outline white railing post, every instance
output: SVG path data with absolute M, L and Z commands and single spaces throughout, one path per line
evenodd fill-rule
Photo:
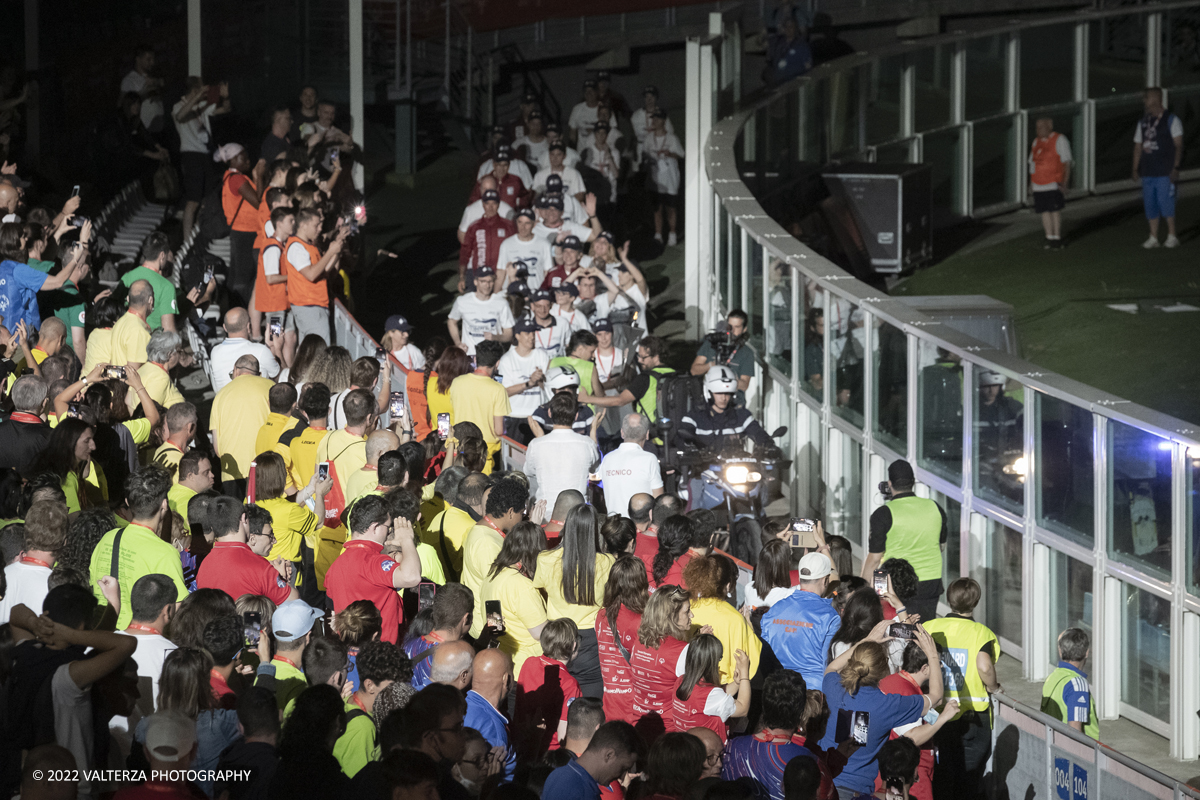
M 444 58 L 444 69 L 443 90 L 445 106 L 447 111 L 451 111 L 451 97 L 450 93 L 451 85 L 450 81 L 451 75 L 451 0 L 446 0 L 445 9 Z
M 711 243 L 706 245 L 706 234 L 711 231 L 712 221 L 713 194 L 703 157 L 713 119 L 713 48 L 711 44 L 702 44 L 699 38 L 689 38 L 685 46 L 687 71 L 685 115 L 685 215 L 684 238 L 685 260 L 685 312 L 689 337 L 702 335 L 705 322 L 701 294 L 711 280 L 709 274 L 714 264 Z
M 363 0 L 349 0 L 348 19 L 349 47 L 349 82 L 351 125 L 351 139 L 361 148 L 365 148 L 364 67 L 363 48 L 364 44 L 363 29 Z M 355 187 L 361 191 L 364 185 L 364 169 L 361 158 L 355 160 L 352 174 Z
M 1161 85 L 1161 58 L 1162 36 L 1162 13 L 1147 14 L 1146 21 L 1146 62 L 1145 66 L 1147 87 Z
M 202 57 L 202 17 L 201 0 L 188 0 L 187 7 L 188 75 L 193 76 L 203 76 Z

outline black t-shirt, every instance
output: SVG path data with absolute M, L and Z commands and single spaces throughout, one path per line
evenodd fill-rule
M 868 548 L 869 553 L 883 553 L 886 549 L 886 536 L 892 525 L 892 515 L 889 507 L 885 504 L 873 512 L 870 518 L 869 526 L 870 530 Z M 948 538 L 948 520 L 944 509 L 938 504 L 941 521 L 940 543 L 944 544 Z M 913 492 L 895 493 L 892 499 L 899 499 L 916 496 Z
M 275 160 L 289 149 L 290 145 L 289 140 L 277 136 L 272 133 L 268 133 L 264 139 L 260 151 L 260 158 L 269 163 Z
M 650 381 L 651 377 L 650 373 L 642 371 L 638 373 L 629 383 L 627 388 L 631 393 L 636 401 L 641 400 L 648 392 L 650 388 Z

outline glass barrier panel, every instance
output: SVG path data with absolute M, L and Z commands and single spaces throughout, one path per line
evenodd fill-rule
M 835 295 L 831 295 L 825 318 L 830 328 L 830 367 L 834 381 L 834 395 L 831 402 L 836 413 L 861 428 L 863 423 L 865 339 L 866 316 L 859 307 Z
M 796 94 L 798 122 L 797 129 L 798 140 L 796 151 L 799 160 L 803 162 L 824 163 L 822 147 L 823 140 L 820 97 L 820 84 L 809 83 L 801 87 Z
M 1122 661 L 1121 701 L 1165 722 L 1170 722 L 1170 643 L 1171 631 L 1170 602 L 1123 582 L 1121 607 Z
M 1143 114 L 1142 98 L 1139 94 L 1096 103 L 1095 112 L 1095 181 L 1097 185 L 1115 181 L 1128 180 L 1131 176 L 1131 147 L 1136 127 Z
M 834 428 L 829 428 L 829 476 L 827 486 L 827 512 L 824 522 L 826 529 L 855 543 L 866 546 L 863 540 L 862 501 L 863 482 L 862 461 L 862 445 L 847 434 Z
M 1187 477 L 1186 482 L 1187 501 L 1186 512 L 1191 528 L 1188 539 L 1189 555 L 1185 570 L 1187 585 L 1193 594 L 1200 595 L 1200 515 L 1200 464 L 1200 447 L 1189 447 L 1186 452 Z
M 931 178 L 931 192 L 935 215 L 961 215 L 963 206 L 962 187 L 962 163 L 963 139 L 965 132 L 964 127 L 954 127 L 927 134 L 923 138 L 923 162 L 932 165 Z
M 1089 545 L 1094 539 L 1093 415 L 1088 411 L 1041 393 L 1037 393 L 1037 421 L 1035 425 L 1037 521 L 1039 525 Z
M 730 235 L 726 247 L 728 253 L 729 273 L 729 296 L 726 311 L 741 307 L 744 301 L 742 297 L 742 250 L 740 242 L 741 238 L 741 228 L 734 223 L 735 235 Z
M 866 127 L 867 143 L 871 144 L 891 140 L 900 133 L 900 113 L 901 79 L 904 63 L 904 56 L 893 56 L 874 61 L 865 69 L 868 79 L 866 108 L 867 112 Z
M 763 261 L 766 254 L 764 248 L 747 236 L 739 236 L 739 240 L 747 245 L 749 261 L 749 295 L 743 298 L 743 308 L 749 317 L 748 326 L 750 334 L 750 343 L 759 353 L 763 352 L 764 329 L 763 308 Z M 739 247 L 738 243 L 735 242 L 735 247 Z
M 1075 24 L 1062 24 L 1025 29 L 1020 32 L 1020 108 L 1067 102 L 1074 99 Z
M 962 512 L 961 503 L 955 498 L 935 490 L 930 490 L 930 497 L 942 508 L 946 515 L 947 531 L 947 539 L 943 557 L 943 582 L 946 587 L 961 576 L 960 567 L 961 563 L 962 523 Z
M 802 287 L 801 301 L 804 311 L 801 332 L 801 346 L 802 350 L 800 384 L 805 392 L 819 401 L 823 398 L 825 367 L 824 331 L 825 327 L 824 295 L 818 283 L 806 279 Z
M 1026 152 L 1037 138 L 1036 124 L 1038 120 L 1044 117 L 1052 120 L 1053 130 L 1065 136 L 1071 149 L 1072 160 L 1080 158 L 1082 154 L 1078 151 L 1085 139 L 1086 134 L 1084 105 L 1080 104 L 1071 104 L 1044 108 L 1030 109 L 1027 115 L 1027 128 L 1025 132 Z M 1080 189 L 1085 188 L 1083 181 L 1083 170 L 1079 169 L 1077 163 L 1072 163 L 1068 183 L 1068 189 Z M 1027 171 L 1023 173 L 1022 180 L 1026 182 L 1026 192 L 1029 178 Z
M 1109 552 L 1111 557 L 1127 562 L 1169 579 L 1171 555 L 1171 442 L 1126 424 L 1108 420 L 1108 504 Z
M 873 360 L 874 376 L 874 434 L 882 442 L 900 454 L 907 454 L 907 404 L 908 394 L 907 377 L 907 338 L 903 331 L 874 317 L 874 356 Z
M 973 127 L 973 180 L 972 185 L 973 205 L 976 210 L 999 204 L 1016 200 L 1018 196 L 1016 186 L 1018 178 L 1014 153 L 1017 146 L 1018 118 L 1013 115 L 990 120 L 977 122 Z M 1019 178 L 1023 181 L 1025 173 L 1023 169 Z
M 1200 36 L 1196 35 L 1200 27 L 1200 11 L 1194 8 L 1172 9 L 1162 13 L 1162 36 L 1161 85 L 1170 88 L 1200 84 Z M 1175 107 L 1175 95 L 1173 91 L 1170 98 L 1171 106 Z
M 900 142 L 883 145 L 876 148 L 875 163 L 913 163 L 913 140 L 909 139 Z
M 1088 97 L 1097 100 L 1127 93 L 1138 92 L 1146 85 L 1146 45 L 1147 37 L 1145 15 L 1138 15 L 1109 17 L 1089 23 L 1088 64 Z
M 787 261 L 771 257 L 769 265 L 767 308 L 769 316 L 766 331 L 766 352 L 769 363 L 790 378 L 792 374 L 792 325 L 793 321 L 792 298 L 792 284 L 800 276 Z
M 830 158 L 835 158 L 839 153 L 857 151 L 863 147 L 859 98 L 860 70 L 842 70 L 831 75 L 823 82 L 824 94 L 825 123 L 827 134 L 827 143 L 826 152 Z
M 713 257 L 716 264 L 718 290 L 721 307 L 726 310 L 731 308 L 728 283 L 729 279 L 730 265 L 726 244 L 726 240 L 729 222 L 729 212 L 721 204 L 717 222 L 714 227 L 713 236 L 714 242 Z
M 1018 513 L 1023 509 L 1026 466 L 1024 451 L 1024 425 L 1025 391 L 1023 385 L 1000 374 L 976 367 L 974 371 L 977 387 L 974 397 L 973 462 L 975 492 L 981 497 Z
M 927 131 L 950 123 L 951 103 L 952 45 L 937 45 L 932 47 L 924 47 L 909 55 L 910 62 L 915 66 L 915 95 L 914 122 L 917 131 Z
M 962 391 L 963 371 L 958 356 L 921 340 L 919 349 L 918 378 L 918 394 L 920 409 L 918 414 L 917 459 L 918 465 L 957 485 L 962 485 L 963 401 Z
M 972 575 L 979 583 L 983 590 L 983 622 L 996 634 L 1016 644 L 1022 643 L 1022 591 L 1023 537 L 1021 532 L 989 518 L 984 518 L 984 549 L 983 568 L 974 570 Z
M 1178 116 L 1182 120 L 1195 120 L 1200 112 L 1200 87 L 1194 87 L 1174 89 L 1169 92 L 1170 111 Z M 1193 169 L 1200 166 L 1200 130 L 1193 130 L 1198 126 L 1184 124 L 1183 145 L 1183 153 L 1181 163 L 1181 169 Z
M 797 402 L 794 429 L 796 445 L 793 473 L 796 477 L 796 494 L 792 503 L 793 511 L 799 516 L 817 519 L 825 519 L 825 485 L 822 473 L 822 456 L 824 441 L 824 429 L 822 425 L 820 412 L 801 402 Z
M 1007 37 L 1001 34 L 968 40 L 964 45 L 966 53 L 966 119 L 974 120 L 998 114 L 1005 110 L 1005 70 Z
M 789 92 L 768 104 L 765 108 L 765 119 L 764 144 L 768 171 L 784 175 L 789 174 L 789 166 L 794 157 L 793 147 L 797 141 L 797 130 L 798 114 L 796 110 L 795 93 Z
M 1049 650 L 1051 663 L 1056 664 L 1058 660 L 1057 640 L 1060 633 L 1068 628 L 1080 628 L 1094 638 L 1092 626 L 1094 605 L 1093 590 L 1093 566 L 1072 558 L 1059 551 L 1051 550 L 1050 555 L 1051 602 L 1050 625 L 1050 645 Z M 1091 673 L 1089 666 L 1085 666 L 1085 672 Z

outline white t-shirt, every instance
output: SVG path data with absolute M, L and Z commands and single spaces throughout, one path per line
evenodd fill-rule
M 592 229 L 588 226 L 573 222 L 563 221 L 559 227 L 549 227 L 540 219 L 533 229 L 534 236 L 547 240 L 553 247 L 560 233 L 577 236 L 581 242 L 586 242 L 593 234 Z
M 525 161 L 531 164 L 539 164 L 542 156 L 548 154 L 549 145 L 550 143 L 549 138 L 544 136 L 541 142 L 533 142 L 526 135 L 515 139 L 512 146 L 514 150 L 525 147 Z
M 211 133 L 210 119 L 217 107 L 202 100 L 193 105 L 189 113 L 196 114 L 183 123 L 174 118 L 182 109 L 185 101 L 181 99 L 172 108 L 173 119 L 180 138 L 180 151 L 207 154 Z
M 252 355 L 257 358 L 261 375 L 273 379 L 279 374 L 280 366 L 277 360 L 266 345 L 241 338 L 228 338 L 212 349 L 210 358 L 212 369 L 212 386 L 214 393 L 219 391 L 230 382 L 229 375 L 238 359 L 244 355 Z
M 510 172 L 520 178 L 523 184 L 528 187 L 532 180 L 532 174 L 527 164 L 519 158 L 513 158 L 510 162 Z M 487 159 L 480 167 L 477 176 L 477 180 L 482 179 L 484 176 L 492 173 L 494 169 L 494 163 L 492 159 Z
M 620 155 L 611 144 L 602 149 L 590 144 L 582 151 L 582 161 L 588 166 L 598 171 L 610 182 L 610 194 L 607 201 L 615 203 L 617 199 L 617 188 L 620 171 Z
M 630 324 L 639 330 L 646 331 L 646 312 L 647 300 L 636 283 L 618 293 L 615 299 L 610 303 L 607 292 L 596 297 L 596 313 L 598 317 L 611 317 L 612 311 L 637 307 L 639 317 Z
M 545 191 L 547 177 L 553 173 L 557 173 L 562 180 L 565 194 L 575 195 L 586 192 L 586 188 L 580 173 L 573 167 L 564 165 L 561 169 L 555 170 L 548 166 L 539 170 L 533 179 L 533 189 L 539 194 Z
M 501 384 L 507 388 L 527 382 L 535 371 L 539 369 L 545 374 L 550 359 L 546 352 L 535 347 L 528 356 L 521 356 L 514 347 L 502 356 L 498 365 L 498 372 L 501 377 Z M 509 397 L 510 407 L 510 416 L 523 418 L 531 415 L 546 399 L 544 385 L 527 388 L 520 393 Z
M 588 218 L 584 204 L 572 195 L 568 194 L 563 196 L 563 202 L 564 206 L 561 216 L 562 220 L 586 226 Z
M 277 276 L 281 274 L 281 265 L 282 247 L 276 242 L 268 242 L 262 253 L 262 258 L 264 273 L 267 276 Z M 294 243 L 290 249 L 294 252 L 297 245 Z M 308 255 L 306 250 L 303 257 L 307 260 Z
M 568 127 L 574 129 L 581 135 L 590 133 L 598 118 L 599 102 L 594 106 L 589 106 L 585 101 L 581 101 L 573 107 L 568 120 Z
M 175 644 L 160 634 L 133 635 L 125 631 L 117 631 L 122 635 L 129 635 L 136 639 L 137 645 L 133 657 L 137 665 L 139 698 L 130 717 L 114 716 L 109 723 L 110 734 L 120 747 L 123 756 L 127 757 L 133 740 L 133 732 L 140 720 L 154 713 L 157 707 L 159 683 L 166 655 L 178 648 Z
M 650 163 L 648 188 L 660 193 L 671 195 L 678 194 L 681 188 L 680 160 L 675 156 L 682 158 L 685 154 L 679 139 L 672 133 L 656 134 L 650 131 L 639 147 L 639 161 Z
M 299 242 L 294 242 L 288 247 L 287 254 L 288 263 L 298 271 L 312 265 L 308 250 Z
M 420 371 L 424 369 L 426 365 L 425 359 L 421 351 L 412 344 L 408 343 L 398 350 L 393 350 L 391 354 L 407 369 Z
M 551 430 L 544 436 L 536 438 L 529 444 L 526 454 L 524 469 L 537 499 L 545 501 L 548 507 L 553 507 L 559 494 L 566 490 L 575 490 L 586 496 L 589 474 L 600 458 L 598 447 L 591 438 L 565 428 Z
M 555 320 L 555 325 L 548 327 L 543 327 L 534 332 L 534 348 L 546 354 L 548 360 L 563 355 L 571 333 L 569 326 L 559 322 L 552 314 L 551 318 Z
M 568 332 L 568 339 L 570 333 L 582 330 L 591 330 L 591 326 L 586 314 L 578 310 L 564 311 L 560 306 L 552 306 L 551 313 L 558 322 L 558 327 L 564 327 Z
M 1055 149 L 1057 154 L 1062 163 L 1065 164 L 1072 162 L 1072 155 L 1069 141 L 1065 135 L 1059 134 L 1056 140 Z M 1039 184 L 1031 182 L 1031 187 L 1033 192 L 1044 191 L 1051 191 L 1059 188 L 1058 182 L 1051 182 L 1047 184 Z M 1030 175 L 1033 175 L 1036 167 L 1031 153 L 1028 162 Z M 1036 139 L 1033 145 L 1036 146 Z
M 736 700 L 732 697 L 722 688 L 718 686 L 713 688 L 707 696 L 704 711 L 706 715 L 720 718 L 723 722 L 728 720 L 736 709 Z
M 607 145 L 611 148 L 614 154 L 620 159 L 620 147 L 619 143 L 623 136 L 621 132 L 617 127 L 615 121 L 610 120 L 610 129 L 607 141 Z M 585 150 L 593 148 L 595 141 L 594 130 L 586 133 L 581 133 L 577 142 L 579 152 L 583 161 L 588 164 L 585 154 Z
M 499 245 L 497 261 L 499 269 L 505 269 L 509 263 L 519 267 L 523 264 L 528 273 L 527 285 L 534 288 L 541 286 L 546 272 L 553 268 L 553 252 L 550 243 L 534 234 L 529 241 L 522 241 L 519 236 L 508 237 Z
M 765 598 L 760 598 L 757 593 L 752 581 L 745 586 L 744 604 L 753 608 L 760 607 L 769 607 L 790 595 L 797 589 L 794 587 L 776 587 L 770 590 Z
M 663 486 L 663 482 L 658 458 L 635 443 L 624 442 L 616 449 L 604 457 L 599 469 L 606 505 L 610 512 L 628 516 L 628 506 L 631 496 L 640 493 L 649 493 Z
M 48 592 L 48 580 L 52 572 L 50 568 L 18 561 L 4 567 L 4 573 L 7 583 L 7 592 L 0 600 L 0 624 L 8 623 L 13 609 L 22 604 L 39 616 L 42 612 L 43 602 Z
M 461 218 L 458 230 L 465 234 L 470 226 L 472 224 L 483 217 L 483 210 L 482 199 L 469 203 L 465 208 Z M 515 211 L 511 205 L 501 200 L 499 204 L 498 214 L 503 218 L 511 220 L 515 218 Z
M 91 772 L 94 745 L 92 697 L 90 687 L 81 690 L 70 676 L 70 663 L 58 666 L 53 675 L 51 684 L 55 737 L 56 743 L 69 751 L 75 758 L 80 774 L 78 798 L 94 798 L 91 782 L 86 778 L 85 770 Z
M 579 151 L 572 147 L 565 146 L 563 165 L 566 167 L 574 167 L 579 162 L 580 158 Z M 539 170 L 550 168 L 549 151 L 548 147 L 539 157 L 537 164 Z
M 632 113 L 630 121 L 638 144 L 640 145 L 644 140 L 649 130 L 650 117 L 644 108 L 640 108 Z M 665 122 L 664 130 L 668 133 L 673 133 L 674 129 L 669 117 Z
M 1170 131 L 1172 138 L 1183 137 L 1183 127 L 1179 117 L 1169 112 L 1164 112 L 1170 114 Z M 1135 134 L 1133 140 L 1136 143 L 1142 143 L 1142 132 L 1140 123 L 1135 129 Z
M 148 130 L 154 131 L 156 126 L 161 126 L 164 113 L 164 106 L 160 96 L 142 98 L 141 105 L 141 120 Z M 131 70 L 124 78 L 121 83 L 120 89 L 122 93 L 132 92 L 140 95 L 145 88 L 147 77 L 142 75 L 135 70 Z
M 602 383 L 609 381 L 614 375 L 619 374 L 625 367 L 625 356 L 624 351 L 614 347 L 611 354 L 604 355 L 597 349 L 594 359 L 599 380 Z M 614 396 L 618 393 L 616 389 L 607 389 L 604 393 L 609 396 Z
M 461 321 L 461 340 L 469 355 L 474 354 L 476 344 L 484 340 L 484 333 L 500 334 L 506 329 L 512 329 L 514 322 L 510 307 L 503 296 L 496 294 L 491 295 L 487 300 L 481 300 L 475 292 L 457 297 L 449 314 L 450 319 Z

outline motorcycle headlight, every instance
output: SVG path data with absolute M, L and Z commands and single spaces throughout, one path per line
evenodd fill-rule
M 750 475 L 750 471 L 746 466 L 740 465 L 730 465 L 725 468 L 724 475 L 726 482 L 733 484 L 745 484 L 749 479 Z

